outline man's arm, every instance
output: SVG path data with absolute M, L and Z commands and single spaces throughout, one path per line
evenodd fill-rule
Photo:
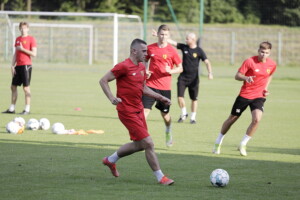
M 169 44 L 174 45 L 172 46 L 177 47 L 177 42 L 169 38 L 167 40 Z M 152 30 L 152 36 L 158 37 L 157 36 L 157 31 L 153 29 Z
M 100 79 L 99 83 L 103 91 L 107 97 L 113 105 L 117 105 L 119 103 L 123 101 L 121 99 L 114 96 L 111 91 L 108 83 L 111 81 L 115 80 L 116 79 L 114 75 L 110 70 L 109 72 L 106 73 L 108 74 L 106 74 Z
M 16 75 L 15 74 L 16 60 L 16 52 L 15 52 L 12 59 L 11 70 L 12 76 Z
M 172 74 L 181 73 L 183 70 L 182 63 L 179 64 L 174 66 L 177 66 L 172 69 L 171 68 L 170 66 L 166 66 L 166 72 L 170 74 L 171 75 Z
M 28 50 L 23 47 L 21 42 L 19 47 L 18 45 L 16 48 L 16 50 L 17 50 L 21 51 L 27 54 L 28 55 L 33 56 L 31 57 L 35 57 L 37 54 L 37 48 L 35 47 L 32 48 L 32 50 Z
M 213 76 L 211 64 L 209 60 L 207 59 L 205 59 L 204 62 L 206 65 L 206 66 L 208 73 L 208 79 L 211 80 L 213 79 Z
M 272 75 L 268 77 L 268 80 L 265 88 L 263 92 L 263 96 L 265 96 L 265 97 L 269 95 L 270 94 L 268 90 L 269 84 L 271 83 L 272 79 Z
M 167 105 L 171 105 L 171 100 L 155 92 L 148 87 L 149 86 L 144 85 L 144 87 L 143 94 L 150 97 L 154 98 L 162 102 Z
M 240 72 L 237 72 L 235 76 L 235 79 L 241 81 L 247 81 L 245 82 L 250 83 L 254 82 L 254 80 L 255 76 L 246 76 Z

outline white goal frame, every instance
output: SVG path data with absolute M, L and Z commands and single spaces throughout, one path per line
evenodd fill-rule
M 113 65 L 117 64 L 118 62 L 118 27 L 119 29 L 118 22 L 118 18 L 124 18 L 135 19 L 138 21 L 140 32 L 141 33 L 140 37 L 143 38 L 144 35 L 143 24 L 140 17 L 136 15 L 129 15 L 113 13 L 85 13 L 65 12 L 37 12 L 17 11 L 0 11 L 0 14 L 13 15 L 23 15 L 30 16 L 28 15 L 45 16 L 73 16 L 94 17 L 113 17 Z M 90 62 L 90 56 L 92 55 L 89 55 L 89 64 L 92 64 L 92 59 Z M 92 39 L 92 44 L 88 44 L 93 46 L 93 41 Z M 34 25 L 34 23 L 30 23 L 30 25 Z M 15 24 L 12 28 L 14 29 Z

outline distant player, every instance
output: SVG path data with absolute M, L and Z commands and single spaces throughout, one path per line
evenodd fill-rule
M 220 154 L 221 145 L 225 135 L 233 124 L 236 122 L 246 108 L 249 106 L 251 111 L 252 119 L 251 123 L 247 130 L 245 135 L 242 140 L 238 148 L 242 156 L 247 156 L 246 148 L 247 142 L 251 139 L 255 132 L 258 127 L 260 121 L 264 110 L 264 103 L 266 100 L 266 96 L 269 95 L 268 88 L 270 83 L 272 79 L 272 76 L 276 69 L 276 63 L 269 58 L 271 52 L 272 44 L 268 42 L 262 42 L 259 46 L 258 52 L 258 56 L 254 56 L 249 58 L 245 60 L 235 76 L 235 79 L 239 81 L 243 81 L 243 85 L 241 88 L 239 96 L 236 99 L 231 111 L 231 113 L 227 120 L 223 124 L 221 131 L 215 142 L 213 153 Z
M 143 110 L 142 95 L 146 95 L 159 100 L 161 102 L 167 105 L 171 104 L 170 99 L 167 98 L 155 92 L 154 92 L 145 85 L 146 75 L 146 69 L 143 63 L 147 54 L 147 44 L 142 40 L 136 39 L 132 41 L 130 48 L 130 57 L 124 61 L 118 64 L 100 80 L 100 84 L 104 92 L 113 105 L 117 105 L 118 116 L 120 120 L 128 130 L 130 135 L 130 138 L 133 142 L 125 144 L 118 149 L 115 153 L 108 157 L 103 158 L 103 164 L 109 167 L 114 177 L 118 177 L 119 173 L 116 168 L 116 162 L 121 158 L 133 154 L 133 153 L 145 150 L 145 154 L 147 161 L 159 183 L 163 185 L 170 185 L 175 182 L 171 179 L 167 178 L 161 171 L 157 157 L 154 150 L 154 145 L 151 137 L 148 132 L 145 118 Z M 111 81 L 116 79 L 117 83 L 117 93 L 116 98 L 112 93 L 108 84 Z
M 170 28 L 166 25 L 161 25 L 158 29 L 157 33 L 158 41 L 157 43 L 154 43 L 148 46 L 148 54 L 147 59 L 150 63 L 147 71 L 148 77 L 146 84 L 150 89 L 170 99 L 171 99 L 171 90 L 172 74 L 181 73 L 183 69 L 182 66 L 182 62 L 175 48 L 168 44 L 168 40 L 170 36 Z M 168 147 L 172 146 L 173 142 L 171 130 L 171 125 L 170 106 L 166 105 L 162 102 L 154 98 L 146 96 L 143 96 L 143 101 L 145 117 L 147 118 L 154 103 L 156 103 L 155 107 L 159 110 L 164 121 L 166 128 L 166 144 Z
M 186 44 L 179 43 L 169 38 L 167 42 L 176 47 L 182 51 L 183 61 L 183 71 L 178 78 L 177 87 L 178 104 L 181 109 L 181 115 L 178 121 L 180 123 L 186 119 L 188 115 L 185 103 L 184 97 L 185 89 L 188 88 L 189 96 L 191 100 L 191 112 L 190 123 L 195 125 L 196 121 L 196 114 L 198 103 L 197 98 L 198 100 L 199 84 L 199 65 L 200 59 L 205 63 L 208 73 L 208 79 L 211 80 L 213 79 L 213 76 L 211 64 L 202 48 L 197 46 L 197 39 L 195 33 L 188 33 L 186 36 Z M 155 37 L 157 34 L 154 29 L 152 33 Z
M 21 34 L 17 39 L 16 37 L 15 46 L 15 52 L 13 56 L 11 70 L 12 74 L 12 78 L 11 91 L 12 91 L 11 102 L 9 109 L 1 113 L 6 113 L 11 114 L 15 113 L 15 107 L 18 95 L 17 86 L 23 85 L 23 89 L 25 94 L 25 106 L 24 111 L 18 114 L 26 115 L 30 113 L 30 108 L 31 96 L 30 85 L 32 68 L 32 64 L 31 57 L 35 57 L 37 54 L 37 47 L 35 38 L 29 35 L 28 36 L 29 28 L 29 24 L 26 22 L 20 22 L 19 27 Z

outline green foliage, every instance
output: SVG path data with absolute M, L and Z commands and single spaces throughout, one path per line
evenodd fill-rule
M 291 26 L 300 26 L 300 0 L 226 0 L 203 0 L 205 5 L 204 14 L 205 14 L 204 19 L 205 23 L 235 23 L 258 24 L 275 24 Z M 44 1 L 32 0 L 32 11 L 53 11 L 76 12 L 106 12 L 138 15 L 143 17 L 143 0 L 60 0 Z M 199 23 L 199 4 L 200 0 L 191 0 L 187 1 L 177 0 L 170 0 L 171 3 L 178 20 L 181 23 Z M 148 15 L 150 21 L 168 22 L 173 21 L 171 14 L 167 5 L 166 0 L 148 0 Z M 27 10 L 27 1 L 17 0 L 10 1 L 2 0 L 5 10 Z

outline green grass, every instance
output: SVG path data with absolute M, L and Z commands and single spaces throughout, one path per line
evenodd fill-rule
M 112 177 L 108 169 L 101 164 L 101 160 L 104 156 L 112 154 L 120 145 L 129 141 L 128 133 L 118 119 L 114 106 L 108 101 L 99 87 L 98 80 L 107 70 L 108 66 L 52 66 L 35 64 L 32 81 L 32 114 L 24 117 L 26 121 L 30 118 L 48 118 L 52 123 L 61 122 L 69 129 L 102 129 L 106 132 L 102 135 L 79 136 L 75 135 L 55 135 L 48 131 L 26 131 L 21 135 L 6 134 L 5 125 L 17 115 L 0 114 L 0 199 L 31 199 L 52 199 L 162 199 L 242 199 L 298 199 L 300 195 L 300 151 L 299 147 L 300 93 L 300 67 L 280 67 L 270 87 L 271 94 L 265 105 L 265 113 L 259 128 L 253 139 L 248 143 L 248 157 L 241 157 L 236 149 L 250 121 L 250 115 L 248 109 L 232 128 L 224 140 L 221 156 L 210 154 L 221 125 L 229 113 L 233 102 L 242 83 L 233 80 L 236 67 L 214 67 L 215 80 L 211 81 L 202 76 L 196 125 L 172 123 L 175 143 L 172 148 L 166 149 L 164 142 L 164 128 L 162 120 L 157 110 L 151 112 L 148 121 L 149 131 L 152 135 L 163 172 L 176 180 L 175 186 L 167 187 L 158 185 L 144 157 L 143 151 L 122 159 L 117 163 L 121 176 L 117 178 Z M 0 68 L 1 91 L 0 108 L 2 112 L 10 103 L 10 79 L 9 68 Z M 209 181 L 209 175 L 216 168 L 226 169 L 230 175 L 230 184 L 224 188 L 213 188 Z M 176 79 L 174 79 L 171 114 L 175 122 L 180 113 L 176 99 Z M 16 112 L 22 112 L 24 105 L 24 95 L 20 87 Z M 75 107 L 81 107 L 82 111 L 74 111 Z M 115 91 L 114 82 L 111 86 Z

